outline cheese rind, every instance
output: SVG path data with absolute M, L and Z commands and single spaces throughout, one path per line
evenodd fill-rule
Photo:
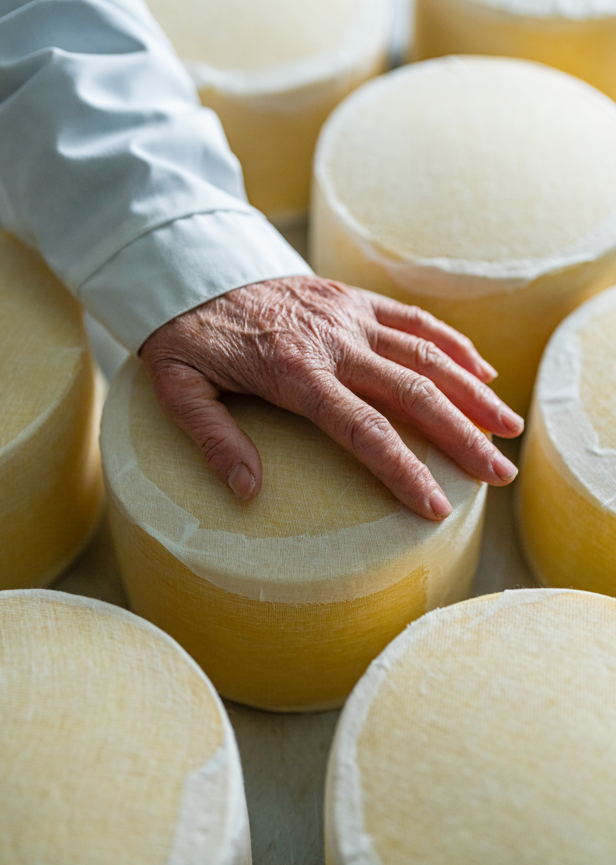
M 208 865 L 250 865 L 247 815 L 239 757 L 227 715 L 211 684 L 191 658 L 169 636 L 131 613 L 97 600 L 43 590 L 3 591 L 0 596 L 0 689 L 2 712 L 0 747 L 3 781 L 0 787 L 0 859 L 4 862 L 61 862 L 66 865 L 131 863 L 135 865 L 185 865 L 207 861 Z
M 418 60 L 453 54 L 502 55 L 537 61 L 555 67 L 586 81 L 612 97 L 616 97 L 616 4 L 611 0 L 565 0 L 561 2 L 529 0 L 417 0 L 415 8 L 415 23 L 413 57 Z
M 0 406 L 0 488 L 3 500 L 0 509 L 0 589 L 45 585 L 54 579 L 82 549 L 98 522 L 102 496 L 102 479 L 97 438 L 103 385 L 95 375 L 79 306 L 35 254 L 3 232 L 0 236 Z
M 316 0 L 308 5 L 297 0 L 207 0 L 202 2 L 151 0 L 150 8 L 167 33 L 195 81 L 203 104 L 215 110 L 222 122 L 229 144 L 241 162 L 249 201 L 270 218 L 282 223 L 303 214 L 308 206 L 311 160 L 319 129 L 337 103 L 360 84 L 385 68 L 391 14 L 389 0 Z
M 162 414 L 143 368 L 134 360 L 127 363 L 114 382 L 104 412 L 101 441 L 116 547 L 132 608 L 168 631 L 199 661 L 221 693 L 236 701 L 274 710 L 326 709 L 340 704 L 372 658 L 412 619 L 435 606 L 467 597 L 477 560 L 486 489 L 408 428 L 398 427 L 403 439 L 432 470 L 454 506 L 454 514 L 441 524 L 431 523 L 406 510 L 371 473 L 309 421 L 252 397 L 226 397 L 227 408 L 256 444 L 264 464 L 264 487 L 255 502 L 239 503 L 207 467 L 195 444 Z
M 482 354 L 500 371 L 495 390 L 520 413 L 527 410 L 539 357 L 552 330 L 580 301 L 613 283 L 616 271 L 616 106 L 598 91 L 558 71 L 520 60 L 470 57 L 436 60 L 405 67 L 361 87 L 336 109 L 323 128 L 315 157 L 311 236 L 313 266 L 320 275 L 355 284 L 428 309 L 471 337 Z
M 587 302 L 561 323 L 548 344 L 540 368 L 522 457 L 518 496 L 517 521 L 527 558 L 538 580 L 545 585 L 566 586 L 616 595 L 616 580 L 613 563 L 616 552 L 616 440 L 612 431 L 616 420 L 616 389 L 612 378 L 616 357 L 613 336 L 616 325 L 616 287 Z
M 329 759 L 326 800 L 326 860 L 329 865 L 401 865 L 411 862 L 439 865 L 458 862 L 542 865 L 547 862 L 599 865 L 609 861 L 616 842 L 616 829 L 610 817 L 616 804 L 616 750 L 611 732 L 616 718 L 616 676 L 611 659 L 616 649 L 616 600 L 602 596 L 565 590 L 530 589 L 483 597 L 430 613 L 410 626 L 374 661 L 344 706 Z

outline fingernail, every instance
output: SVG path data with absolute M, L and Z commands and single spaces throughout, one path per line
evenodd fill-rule
M 429 497 L 429 502 L 433 512 L 437 517 L 442 518 L 447 517 L 452 511 L 452 507 L 448 500 L 440 489 L 435 489 Z
M 228 485 L 240 501 L 246 501 L 250 496 L 255 486 L 255 479 L 244 463 L 238 463 L 231 471 L 227 478 Z
M 500 419 L 503 425 L 511 432 L 521 432 L 524 426 L 524 419 L 507 407 L 503 407 L 500 411 Z
M 492 460 L 492 467 L 496 475 L 502 480 L 511 480 L 518 474 L 518 470 L 514 464 L 503 455 L 498 450 Z
M 482 369 L 490 378 L 492 380 L 498 377 L 498 371 L 493 367 L 486 361 L 482 359 Z

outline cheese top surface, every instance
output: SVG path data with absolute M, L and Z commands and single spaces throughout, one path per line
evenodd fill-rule
M 225 396 L 225 404 L 240 426 L 254 441 L 261 456 L 264 470 L 263 488 L 256 500 L 247 504 L 238 501 L 208 467 L 198 449 L 180 429 L 165 417 L 157 402 L 145 372 L 141 369 L 134 381 L 130 410 L 131 437 L 138 465 L 146 477 L 172 501 L 197 519 L 201 528 L 231 532 L 251 537 L 287 537 L 301 535 L 316 535 L 364 523 L 374 522 L 400 510 L 402 506 L 374 475 L 310 421 L 254 397 Z M 403 434 L 418 458 L 424 460 L 427 454 L 427 442 L 407 428 Z
M 616 107 L 610 99 L 566 74 L 527 61 L 477 57 L 451 57 L 410 65 L 363 86 L 340 105 L 323 128 L 314 168 L 327 200 L 352 232 L 390 260 L 441 264 L 458 262 L 462 271 L 490 276 L 535 276 L 560 266 L 594 258 L 613 248 L 616 230 Z
M 431 523 L 408 510 L 361 464 L 311 422 L 254 397 L 226 395 L 223 400 L 239 424 L 256 443 L 265 471 L 261 493 L 253 502 L 240 503 L 210 469 L 195 444 L 165 416 L 157 402 L 146 373 L 136 359 L 130 359 L 115 378 L 105 406 L 101 431 L 101 446 L 108 489 L 119 509 L 133 522 L 158 541 L 195 573 L 235 593 L 280 600 L 309 602 L 313 591 L 324 603 L 326 590 L 338 601 L 361 591 L 352 581 L 357 575 L 365 595 L 403 577 L 411 568 L 410 557 L 417 558 L 417 567 L 433 556 L 438 560 L 440 546 L 454 542 L 464 545 L 481 516 L 486 486 L 475 481 L 410 427 L 393 423 L 405 443 L 427 464 L 453 504 L 454 514 L 444 523 Z M 387 564 L 389 577 L 380 573 Z
M 92 600 L 50 591 L 35 590 L 0 593 L 0 763 L 3 769 L 0 790 L 0 861 L 61 862 L 65 865 L 130 862 L 135 865 L 190 861 L 170 858 L 173 849 L 191 828 L 186 799 L 197 772 L 207 766 L 225 741 L 225 726 L 217 698 L 202 672 L 183 650 L 161 631 L 126 611 Z M 218 823 L 208 835 L 212 862 L 217 862 L 228 820 L 229 779 L 212 776 L 211 794 L 220 800 L 208 801 L 207 788 L 191 804 L 209 810 Z
M 558 468 L 567 472 L 567 478 L 592 500 L 616 513 L 616 344 L 613 337 L 616 332 L 616 287 L 601 293 L 582 305 L 563 321 L 552 337 L 545 351 L 539 371 L 536 388 L 537 434 L 549 437 L 548 457 L 555 448 L 558 459 Z
M 219 69 L 261 70 L 336 51 L 362 8 L 366 0 L 312 0 L 308 3 L 299 0 L 199 0 L 149 0 L 148 5 L 184 60 L 201 61 Z
M 2 419 L 0 423 L 0 450 L 12 443 L 33 424 L 53 408 L 73 381 L 81 365 L 86 342 L 79 305 L 51 273 L 38 255 L 5 233 L 0 231 L 0 404 L 2 408 Z
M 613 733 L 616 717 L 616 599 L 584 592 L 531 589 L 480 598 L 430 613 L 414 623 L 380 655 L 357 686 L 344 710 L 330 763 L 329 798 L 338 844 L 346 852 L 332 861 L 357 865 L 406 865 L 409 861 L 434 865 L 459 862 L 542 865 L 548 863 L 602 865 L 610 860 L 616 843 L 616 825 L 611 817 L 616 806 L 616 749 Z

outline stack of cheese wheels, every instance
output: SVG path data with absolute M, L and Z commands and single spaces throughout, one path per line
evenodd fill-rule
M 450 54 L 470 54 L 515 56 L 546 63 L 585 80 L 615 99 L 616 92 L 616 0 L 416 0 L 416 12 L 413 57 L 418 60 Z
M 488 596 L 431 613 L 408 628 L 376 660 L 354 690 L 341 716 L 329 761 L 326 803 L 326 862 L 331 865 L 391 865 L 463 863 L 467 865 L 605 865 L 613 861 L 616 844 L 616 744 L 613 731 L 616 723 L 616 600 L 599 595 L 563 590 L 529 589 Z
M 224 697 L 273 711 L 325 709 L 340 705 L 369 663 L 406 624 L 430 608 L 467 597 L 478 554 L 486 489 L 406 427 L 398 426 L 403 439 L 429 467 L 454 507 L 454 513 L 441 523 L 432 523 L 408 511 L 361 464 L 307 420 L 255 398 L 234 396 L 224 399 L 233 417 L 255 442 L 264 464 L 264 487 L 255 501 L 241 504 L 207 467 L 197 447 L 163 414 L 139 361 L 130 359 L 114 380 L 104 411 L 101 440 L 104 470 L 110 495 L 111 525 L 131 607 L 175 637 L 197 659 Z
M 194 78 L 203 104 L 214 109 L 220 118 L 231 147 L 242 164 L 249 201 L 273 219 L 284 221 L 304 213 L 308 206 L 311 160 L 319 129 L 335 105 L 353 89 L 385 67 L 390 25 L 389 0 L 252 0 L 149 0 L 150 8 L 167 33 Z
M 43 590 L 20 590 L 0 593 L 0 766 L 0 861 L 4 863 L 82 865 L 197 865 L 250 865 L 250 843 L 242 775 L 234 736 L 223 707 L 209 681 L 190 657 L 168 635 L 125 610 L 92 599 Z
M 47 584 L 65 568 L 89 539 L 99 517 L 102 489 L 99 452 L 97 440 L 101 398 L 100 385 L 93 368 L 79 304 L 68 294 L 35 253 L 0 231 L 0 507 L 0 590 Z
M 494 389 L 520 413 L 527 409 L 541 353 L 554 326 L 587 296 L 610 285 L 616 277 L 616 105 L 593 88 L 556 70 L 517 59 L 445 58 L 404 67 L 362 87 L 339 107 L 324 126 L 316 154 L 312 245 L 315 270 L 323 276 L 354 284 L 424 307 L 468 335 L 500 373 Z
M 526 555 L 536 578 L 542 584 L 583 589 L 616 596 L 616 287 L 590 300 L 567 318 L 556 331 L 549 343 L 540 367 L 531 412 L 531 421 L 525 440 L 518 492 L 518 523 Z

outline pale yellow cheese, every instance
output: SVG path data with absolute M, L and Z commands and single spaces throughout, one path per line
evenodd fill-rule
M 250 855 L 246 805 L 238 753 L 226 713 L 209 681 L 188 655 L 162 631 L 125 610 L 91 599 L 42 589 L 0 592 L 0 861 L 6 865 L 198 865 L 250 865 Z
M 518 524 L 527 558 L 539 582 L 546 585 L 565 586 L 616 595 L 616 288 L 612 288 L 584 304 L 564 321 L 554 333 L 545 351 L 536 385 L 528 432 L 525 438 L 518 491 Z
M 311 160 L 319 129 L 334 106 L 355 87 L 384 69 L 388 45 L 390 16 L 388 0 L 235 0 L 149 0 L 149 7 L 170 38 L 194 78 L 203 104 L 215 110 L 221 120 L 230 146 L 241 162 L 249 201 L 272 219 L 283 222 L 303 214 L 308 206 Z
M 407 623 L 430 608 L 467 597 L 476 565 L 486 489 L 408 428 L 399 427 L 404 440 L 430 468 L 454 506 L 454 514 L 440 524 L 429 522 L 405 509 L 369 471 L 309 421 L 254 398 L 234 396 L 224 398 L 229 410 L 258 447 L 264 466 L 263 489 L 255 501 L 242 504 L 208 468 L 196 446 L 162 413 L 139 361 L 131 359 L 115 378 L 104 410 L 101 441 L 105 474 L 110 497 L 112 530 L 131 608 L 167 631 L 191 653 L 225 697 L 265 709 L 306 710 L 340 705 L 368 664 Z
M 81 308 L 36 255 L 4 232 L 0 232 L 0 551 L 0 589 L 46 585 L 65 568 L 87 542 L 99 518 L 102 489 L 99 448 L 97 441 L 100 412 L 100 396 L 82 322 Z
M 413 624 L 384 650 L 356 687 L 342 712 L 329 761 L 326 801 L 326 865 L 582 865 L 610 865 L 616 848 L 616 741 L 616 600 L 599 595 L 562 590 L 528 589 L 484 597 L 433 612 Z
M 424 307 L 469 336 L 500 373 L 494 389 L 520 413 L 527 410 L 535 374 L 545 342 L 558 322 L 589 295 L 612 284 L 616 276 L 616 105 L 596 90 L 556 70 L 519 60 L 468 57 L 443 59 L 407 66 L 363 86 L 336 109 L 322 131 L 315 159 L 312 219 L 312 264 L 320 275 L 357 285 Z
M 616 98 L 616 2 L 612 0 L 416 0 L 413 59 L 419 60 L 451 54 L 503 55 L 529 59 L 553 66 L 587 81 L 613 98 Z

